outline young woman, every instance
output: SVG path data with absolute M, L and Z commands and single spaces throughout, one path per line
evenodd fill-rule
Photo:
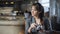
M 34 3 L 33 2 L 32 7 L 31 13 L 32 15 L 35 19 L 35 23 L 32 23 L 28 30 L 28 33 L 35 34 L 44 34 L 44 19 L 43 21 L 44 14 L 44 10 L 43 6 L 39 3 Z

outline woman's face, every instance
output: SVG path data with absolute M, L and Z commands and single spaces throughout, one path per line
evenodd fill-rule
M 38 11 L 36 10 L 35 6 L 32 6 L 32 8 L 31 12 L 32 16 L 37 16 L 38 15 Z

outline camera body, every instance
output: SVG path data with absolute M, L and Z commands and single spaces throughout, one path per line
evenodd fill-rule
M 37 32 L 41 30 L 41 25 L 36 25 L 36 28 L 32 28 L 32 32 Z

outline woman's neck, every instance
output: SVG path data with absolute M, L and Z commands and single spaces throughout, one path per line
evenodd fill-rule
M 34 17 L 36 21 L 37 24 L 43 25 L 43 21 L 39 18 L 38 17 Z

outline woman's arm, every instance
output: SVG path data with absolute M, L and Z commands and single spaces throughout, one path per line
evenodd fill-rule
M 33 27 L 34 29 L 36 26 L 36 24 L 34 23 L 32 23 L 28 30 L 28 33 L 31 33 Z
M 31 33 L 31 28 L 32 30 L 31 26 L 28 30 L 28 33 Z

